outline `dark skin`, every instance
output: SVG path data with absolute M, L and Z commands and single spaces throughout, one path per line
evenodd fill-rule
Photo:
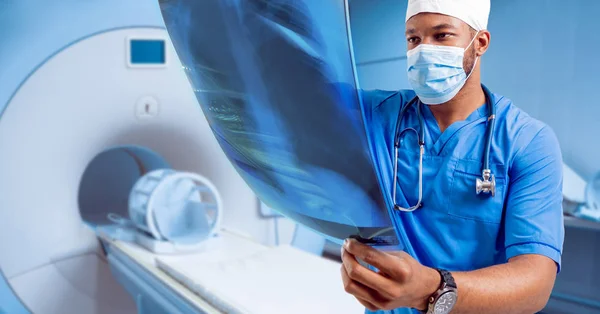
M 354 240 L 347 240 L 342 249 L 342 261 L 341 274 L 346 292 L 355 296 L 360 303 L 370 310 L 390 310 L 398 308 L 415 308 L 423 310 L 427 308 L 428 298 L 439 288 L 441 278 L 437 271 L 421 264 L 405 252 L 383 252 L 362 244 Z M 557 269 L 556 263 L 551 259 L 541 255 L 527 254 L 511 258 L 506 263 L 468 272 L 452 272 L 458 287 L 458 301 L 452 313 L 534 313 L 542 310 L 548 301 L 555 281 Z M 476 35 L 475 41 L 465 54 L 464 67 L 467 74 L 473 71 L 470 78 L 457 96 L 447 103 L 430 107 L 442 131 L 455 122 L 465 119 L 485 102 L 485 96 L 481 88 L 479 62 L 473 67 L 475 57 L 481 57 L 487 51 L 490 41 L 490 33 L 486 31 L 475 32 L 469 25 L 456 18 L 432 13 L 422 13 L 410 18 L 406 25 L 407 31 L 408 50 L 422 43 L 466 47 Z M 359 264 L 356 259 L 362 260 L 378 269 L 377 273 Z

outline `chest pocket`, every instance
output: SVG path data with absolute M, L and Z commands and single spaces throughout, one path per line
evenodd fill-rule
M 457 217 L 488 223 L 497 224 L 501 223 L 505 198 L 507 181 L 505 174 L 505 169 L 503 165 L 490 165 L 492 172 L 495 176 L 496 180 L 496 195 L 492 197 L 491 193 L 481 193 L 477 196 L 476 189 L 476 180 L 482 178 L 482 165 L 480 161 L 459 160 L 456 164 L 451 181 L 451 186 L 449 195 L 448 214 Z

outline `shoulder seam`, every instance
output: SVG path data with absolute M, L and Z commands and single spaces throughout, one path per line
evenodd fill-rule
M 393 93 L 387 97 L 380 101 L 379 102 L 376 106 L 373 107 L 373 110 L 375 110 L 382 104 L 386 101 L 395 96 L 399 94 L 399 92 L 397 91 Z
M 511 159 L 509 167 L 509 173 L 513 168 L 514 161 L 519 157 L 519 156 L 533 141 L 533 140 L 537 138 L 540 133 L 548 127 L 548 126 L 544 124 L 536 133 L 527 144 L 524 145 L 520 148 L 518 150 Z M 524 128 L 529 125 L 531 124 L 527 122 L 519 132 L 518 136 L 521 136 Z

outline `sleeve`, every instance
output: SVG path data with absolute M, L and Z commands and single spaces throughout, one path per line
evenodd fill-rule
M 371 112 L 378 106 L 382 99 L 381 98 L 381 91 L 375 90 L 364 90 L 360 89 L 362 90 L 358 90 L 359 97 L 361 98 L 362 104 L 365 108 L 366 110 Z
M 375 123 L 376 117 L 375 109 L 378 107 L 382 100 L 382 92 L 378 90 L 364 90 L 360 89 L 362 90 L 358 90 L 358 95 L 362 104 L 363 109 L 363 113 L 365 120 L 367 126 L 371 126 Z
M 365 109 L 365 113 L 367 120 L 375 120 L 378 118 L 384 119 L 378 123 L 388 123 L 395 122 L 395 119 L 390 119 L 390 117 L 394 117 L 398 115 L 400 108 L 404 106 L 416 96 L 413 91 L 409 90 L 390 91 L 382 90 L 359 90 L 359 97 L 361 98 L 362 104 Z
M 562 158 L 559 143 L 553 131 L 548 126 L 544 126 L 535 134 L 529 134 L 530 142 L 518 150 L 512 162 L 506 208 L 505 227 L 505 247 L 507 260 L 518 255 L 529 254 L 537 254 L 546 256 L 555 261 L 560 272 L 562 248 L 564 239 L 564 229 L 562 199 L 562 170 Z M 522 139 L 527 138 L 527 134 L 518 136 Z
M 361 103 L 361 107 L 363 108 L 363 112 L 360 114 L 366 119 L 368 124 L 372 120 L 373 116 L 373 111 L 380 103 L 383 99 L 381 98 L 382 94 L 382 91 L 376 90 L 370 90 L 356 89 L 353 85 L 346 83 L 335 83 L 330 85 L 333 88 L 334 92 L 340 95 L 340 101 L 348 101 L 353 102 L 358 96 L 358 99 Z

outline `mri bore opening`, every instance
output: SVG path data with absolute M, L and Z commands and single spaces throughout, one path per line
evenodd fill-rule
M 164 158 L 156 152 L 144 147 L 130 145 L 107 149 L 94 157 L 84 171 L 79 187 L 78 202 L 81 217 L 87 224 L 94 227 L 113 223 L 107 217 L 108 213 L 113 213 L 123 217 L 128 217 L 128 200 L 131 189 L 139 178 L 152 170 L 170 168 L 170 166 Z

